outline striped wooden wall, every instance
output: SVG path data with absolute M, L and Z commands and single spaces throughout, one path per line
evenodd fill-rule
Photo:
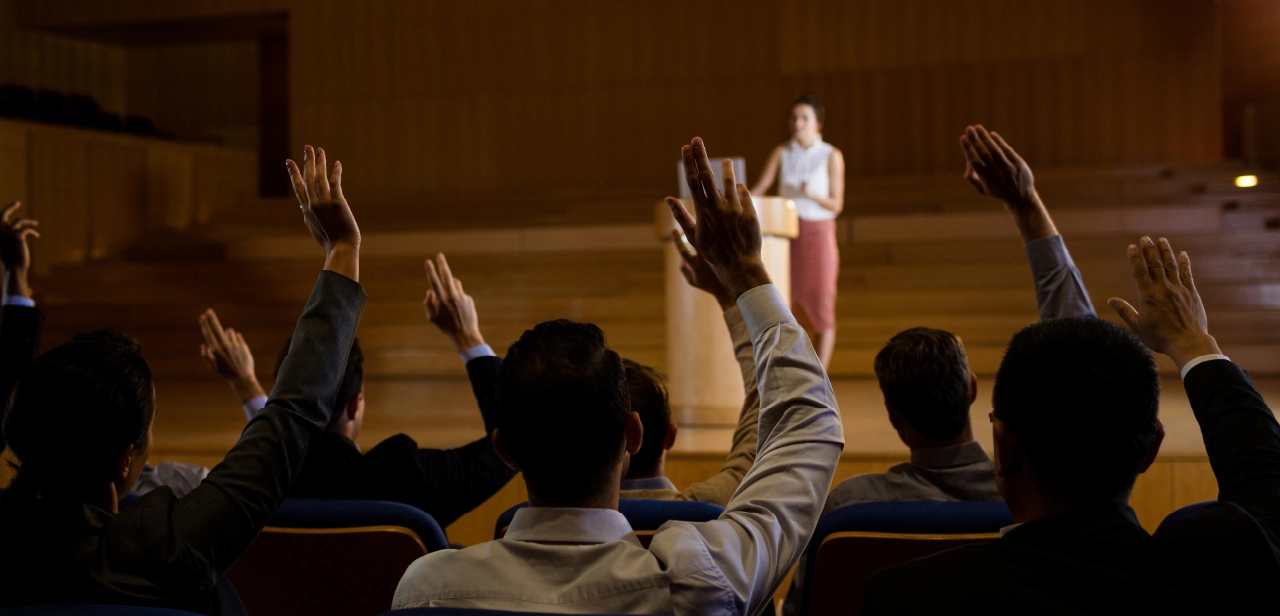
M 784 139 L 786 103 L 801 92 L 815 92 L 829 102 L 828 140 L 842 147 L 854 175 L 936 172 L 957 167 L 956 137 L 963 124 L 978 121 L 1001 127 L 1038 166 L 1215 160 L 1221 152 L 1221 47 L 1217 4 L 1211 0 L 780 0 L 600 2 L 581 0 L 372 1 L 312 0 L 154 2 L 117 0 L 48 0 L 19 4 L 19 20 L 29 26 L 91 35 L 95 27 L 147 21 L 216 17 L 255 11 L 288 11 L 291 48 L 291 133 L 297 150 L 304 142 L 324 144 L 361 172 L 358 188 L 366 203 L 432 205 L 443 211 L 457 197 L 648 200 L 674 188 L 675 147 L 701 133 L 718 153 L 745 155 L 753 176 L 772 145 Z M 159 75 L 153 85 L 156 91 L 184 87 Z M 207 112 L 193 99 L 188 113 Z

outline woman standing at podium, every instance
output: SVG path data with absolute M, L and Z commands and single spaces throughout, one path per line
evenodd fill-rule
M 790 141 L 776 147 L 771 154 L 759 180 L 752 189 L 752 194 L 764 195 L 778 178 L 778 194 L 795 202 L 799 219 L 799 235 L 791 244 L 791 298 L 794 311 L 812 331 L 816 349 L 825 368 L 829 365 L 835 344 L 835 306 L 839 261 L 835 222 L 843 207 L 845 167 L 841 151 L 823 140 L 820 132 L 825 119 L 825 108 L 817 96 L 805 95 L 794 101 L 790 109 Z

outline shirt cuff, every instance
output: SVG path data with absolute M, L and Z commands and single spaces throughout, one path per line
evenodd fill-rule
M 253 419 L 259 411 L 265 407 L 268 401 L 268 396 L 257 396 L 247 401 L 242 403 L 242 407 L 246 415 L 246 419 L 249 420 Z
M 34 308 L 36 305 L 34 300 L 28 297 L 15 295 L 10 295 L 3 298 L 3 305 L 14 305 Z
M 467 349 L 461 352 L 460 356 L 465 365 L 474 359 L 481 357 L 492 357 L 497 355 L 488 344 L 480 344 Z
M 1054 235 L 1049 237 L 1034 240 L 1025 244 L 1024 248 L 1028 257 L 1033 272 L 1037 273 L 1055 270 L 1063 266 L 1072 264 L 1072 260 L 1067 250 L 1062 235 Z
M 738 298 L 737 303 L 752 339 L 756 339 L 760 333 L 780 323 L 794 321 L 792 314 L 775 285 L 771 284 L 765 284 L 748 290 Z
M 744 318 L 740 309 L 737 304 L 735 304 L 723 310 L 723 317 L 727 325 L 731 330 L 738 326 L 745 326 Z
M 1180 375 L 1184 381 L 1189 372 L 1195 367 L 1205 362 L 1217 360 L 1225 360 L 1230 361 L 1230 357 L 1220 354 L 1210 354 L 1197 357 L 1187 362 L 1181 370 Z

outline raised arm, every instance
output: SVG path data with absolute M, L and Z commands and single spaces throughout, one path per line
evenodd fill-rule
M 686 245 L 680 232 L 672 230 L 673 241 L 682 258 L 681 273 L 689 284 L 712 295 L 720 305 L 742 375 L 744 386 L 744 402 L 733 436 L 729 454 L 718 473 L 681 491 L 682 499 L 714 503 L 725 507 L 755 461 L 758 438 L 760 399 L 756 384 L 755 365 L 752 342 L 746 323 L 733 295 L 718 278 L 709 263 Z
M 757 182 L 751 190 L 751 194 L 762 196 L 768 193 L 768 190 L 772 187 L 776 180 L 783 153 L 783 148 L 779 146 L 773 149 L 768 158 Z
M 968 126 L 959 141 L 966 160 L 965 179 L 981 194 L 1003 201 L 1020 232 L 1033 274 L 1040 317 L 1044 320 L 1063 317 L 1096 316 L 1080 274 L 1066 249 L 1064 242 L 1034 186 L 1034 177 L 1028 163 L 996 133 L 987 131 L 982 125 Z
M 302 170 L 290 160 L 289 167 L 305 224 L 326 252 L 325 266 L 302 313 L 266 408 L 249 422 L 236 445 L 197 488 L 171 508 L 147 505 L 155 492 L 124 511 L 141 519 L 136 522 L 143 527 L 167 529 L 181 559 L 199 559 L 221 572 L 231 565 L 261 530 L 289 492 L 312 443 L 319 438 L 329 421 L 345 363 L 367 297 L 357 281 L 360 232 L 341 191 L 341 164 L 335 163 L 331 176 L 326 176 L 325 152 L 307 147 Z M 159 491 L 157 498 L 164 499 L 168 491 Z
M 28 219 L 12 220 L 21 203 L 15 202 L 7 206 L 0 215 L 0 262 L 3 266 L 3 308 L 0 317 L 0 395 L 7 401 L 18 378 L 38 354 L 43 317 L 32 301 L 28 281 L 30 258 L 28 239 L 40 236 L 34 228 L 39 222 Z M 0 435 L 0 451 L 5 447 L 5 440 Z
M 1168 355 L 1180 370 L 1191 405 L 1199 425 L 1219 488 L 1219 500 L 1232 502 L 1256 517 L 1271 536 L 1273 544 L 1280 541 L 1280 425 L 1245 372 L 1223 355 L 1209 331 L 1204 307 L 1193 280 L 1190 258 L 1185 251 L 1176 256 L 1167 240 L 1161 237 L 1157 243 L 1144 236 L 1137 245 L 1129 245 L 1128 253 L 1139 296 L 1140 312 L 1122 298 L 1112 298 L 1109 302 L 1132 331 L 1152 350 Z
M 761 239 L 759 221 L 745 186 L 735 184 L 731 165 L 724 165 L 725 193 L 717 190 L 703 141 L 696 138 L 682 152 L 697 213 L 697 224 L 677 199 L 668 198 L 668 205 L 694 247 L 710 264 L 737 302 L 752 338 L 761 408 L 757 458 L 719 520 L 703 524 L 670 526 L 656 535 L 650 551 L 667 562 L 708 557 L 718 569 L 718 587 L 727 581 L 734 605 L 738 613 L 754 613 L 766 603 L 800 555 L 815 527 L 843 445 L 842 426 L 834 394 L 815 351 L 770 280 L 760 257 Z M 676 605 L 676 612 L 696 613 L 706 606 Z M 689 550 L 690 542 L 703 541 L 706 550 Z
M 237 397 L 246 416 L 246 420 L 251 420 L 265 405 L 267 397 L 256 376 L 254 359 L 251 350 L 241 333 L 231 328 L 223 328 L 214 310 L 210 307 L 198 319 L 204 341 L 200 348 L 201 357 L 209 368 L 225 380 Z
M 474 299 L 464 291 L 462 280 L 454 277 L 444 254 L 437 254 L 435 258 L 426 260 L 424 264 L 429 284 L 423 304 L 426 316 L 453 344 L 466 366 L 487 433 L 491 434 L 495 427 L 497 407 L 496 394 L 497 374 L 502 362 L 485 341 L 480 329 Z

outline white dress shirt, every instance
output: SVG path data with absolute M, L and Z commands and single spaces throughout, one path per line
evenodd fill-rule
M 843 446 L 842 426 L 832 387 L 804 331 L 799 327 L 774 286 L 766 285 L 746 292 L 737 300 L 752 336 L 761 404 L 757 458 L 719 520 L 702 523 L 670 522 L 658 529 L 648 550 L 641 546 L 624 517 L 613 509 L 529 508 L 518 511 L 505 538 L 464 549 L 436 551 L 412 563 L 395 592 L 393 608 L 440 606 L 570 613 L 717 614 L 750 614 L 764 607 L 802 552 L 815 527 Z

